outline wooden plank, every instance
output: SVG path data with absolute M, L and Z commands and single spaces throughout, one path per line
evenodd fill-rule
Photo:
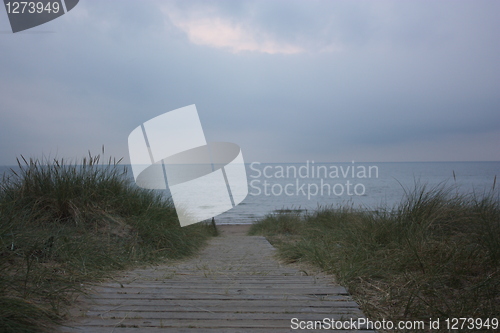
M 245 293 L 254 294 L 282 294 L 309 295 L 313 294 L 318 295 L 348 295 L 347 291 L 342 287 L 333 288 L 334 287 L 308 286 L 304 286 L 294 285 L 294 287 L 285 288 L 281 287 L 274 287 L 270 286 L 265 288 L 249 286 L 205 286 L 203 287 L 173 286 L 168 285 L 163 287 L 149 286 L 129 288 L 103 287 L 96 288 L 92 291 L 97 294 L 139 294 L 143 295 L 150 294 L 160 294 L 171 295 L 205 293 L 224 295 L 223 294 Z
M 106 329 L 102 327 L 86 327 L 85 330 L 78 328 L 64 327 L 61 332 L 66 333 L 149 333 L 153 332 L 170 333 L 270 333 L 269 328 L 246 328 L 242 329 L 234 328 L 196 328 L 192 327 L 188 328 L 179 328 L 181 327 L 171 328 L 166 327 L 154 329 L 154 328 L 115 327 Z M 324 332 L 347 333 L 377 333 L 372 330 L 314 330 L 319 333 Z M 271 333 L 296 333 L 300 331 L 289 328 L 274 328 Z
M 175 320 L 179 319 L 183 320 L 192 319 L 194 315 L 197 320 L 253 320 L 257 321 L 266 320 L 287 320 L 289 321 L 293 318 L 297 318 L 300 320 L 321 320 L 325 318 L 332 318 L 336 320 L 340 320 L 348 315 L 353 318 L 363 317 L 361 311 L 353 311 L 353 309 L 349 309 L 341 313 L 337 312 L 327 315 L 320 313 L 304 313 L 298 312 L 276 313 L 268 312 L 264 313 L 258 312 L 216 312 L 200 311 L 186 312 L 154 311 L 150 312 L 144 311 L 90 311 L 86 313 L 87 318 L 97 318 L 105 320 L 114 319 L 162 319 Z
M 230 281 L 221 282 L 207 281 L 203 283 L 193 283 L 188 280 L 176 281 L 167 281 L 169 280 L 161 282 L 148 282 L 128 284 L 112 284 L 98 285 L 91 287 L 97 289 L 102 287 L 109 288 L 124 289 L 129 288 L 167 288 L 165 287 L 174 288 L 205 288 L 210 287 L 221 288 L 230 286 L 235 287 L 242 287 L 272 288 L 279 289 L 288 288 L 315 287 L 315 283 L 308 281 L 291 281 L 291 283 L 281 283 L 281 280 L 277 281 L 263 281 L 257 282 L 242 280 L 236 282 Z M 343 293 L 346 288 L 332 284 L 321 283 L 321 288 L 326 288 L 342 290 Z
M 306 294 L 278 294 L 274 295 L 270 294 L 252 294 L 238 295 L 202 293 L 169 294 L 171 295 L 163 294 L 157 294 L 153 293 L 145 294 L 127 294 L 105 293 L 95 295 L 102 299 L 131 300 L 216 300 L 221 301 L 232 300 L 241 295 L 240 299 L 244 299 L 249 301 L 256 300 L 280 300 L 284 301 L 305 300 L 334 300 L 338 295 L 322 294 L 324 295 Z
M 86 326 L 120 327 L 142 327 L 147 328 L 156 327 L 161 328 L 172 327 L 181 328 L 179 327 L 206 328 L 234 328 L 238 329 L 249 328 L 267 328 L 271 329 L 276 328 L 290 328 L 292 318 L 280 320 L 281 319 L 257 320 L 252 319 L 238 320 L 210 319 L 170 319 L 139 318 L 111 319 L 108 320 L 99 318 L 85 318 L 78 322 Z M 322 321 L 322 318 L 317 321 Z
M 163 312 L 167 311 L 172 313 L 175 312 L 203 312 L 216 313 L 223 312 L 233 313 L 237 312 L 244 313 L 315 313 L 332 314 L 332 307 L 336 313 L 350 313 L 358 309 L 356 302 L 344 302 L 347 304 L 340 304 L 333 306 L 304 306 L 301 304 L 295 305 L 291 304 L 285 306 L 281 303 L 273 306 L 265 303 L 260 303 L 253 306 L 243 305 L 228 305 L 218 302 L 213 304 L 206 304 L 202 306 L 192 305 L 174 305 L 167 308 L 163 306 L 145 304 L 135 305 L 128 304 L 115 306 L 105 305 L 94 305 L 90 311 L 85 311 L 86 315 L 91 315 L 92 312 L 100 313 L 118 311 L 152 312 L 159 311 Z
M 245 299 L 233 300 L 225 300 L 222 302 L 218 300 L 189 300 L 183 299 L 173 300 L 143 299 L 141 302 L 136 299 L 108 299 L 94 298 L 88 301 L 93 305 L 103 306 L 106 305 L 111 307 L 123 305 L 134 305 L 167 306 L 215 306 L 219 305 L 232 306 L 240 306 L 245 305 L 257 307 L 260 306 L 280 306 L 285 307 L 293 304 L 305 306 L 330 307 L 333 309 L 337 307 L 358 307 L 357 303 L 348 298 L 344 298 L 336 300 L 326 300 L 322 301 L 316 300 L 301 300 L 294 302 L 291 300 L 284 302 L 281 300 L 249 300 Z
M 198 257 L 165 265 L 123 272 L 113 280 L 89 286 L 89 294 L 79 299 L 80 308 L 72 310 L 73 316 L 67 324 L 73 327 L 61 327 L 59 332 L 149 332 L 157 329 L 162 332 L 221 333 L 250 332 L 297 332 L 290 327 L 292 319 L 320 321 L 326 318 L 337 320 L 363 317 L 363 313 L 349 295 L 346 289 L 333 283 L 331 277 L 306 275 L 297 269 L 278 262 L 273 257 L 275 250 L 262 236 L 229 236 L 215 238 L 211 243 Z

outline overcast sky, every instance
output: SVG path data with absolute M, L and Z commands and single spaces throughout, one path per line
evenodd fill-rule
M 5 8 L 0 7 L 0 165 L 14 164 L 17 156 L 81 158 L 89 151 L 99 153 L 103 144 L 107 155 L 128 159 L 127 138 L 131 131 L 142 123 L 165 112 L 195 103 L 208 141 L 226 141 L 240 144 L 246 162 L 365 161 L 500 161 L 500 1 L 494 1 L 207 1 L 81 0 L 79 4 L 64 16 L 42 25 L 16 34 L 11 32 Z

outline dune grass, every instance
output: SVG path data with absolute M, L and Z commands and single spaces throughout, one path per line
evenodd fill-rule
M 125 167 L 119 165 L 119 161 L 111 160 L 104 164 L 100 163 L 100 156 L 90 156 L 77 163 L 68 163 L 63 160 L 19 160 L 19 165 L 8 178 L 4 176 L 0 185 L 0 329 L 9 332 L 52 332 L 54 323 L 60 321 L 74 293 L 79 292 L 82 284 L 105 277 L 113 271 L 158 261 L 167 258 L 178 258 L 195 253 L 214 232 L 211 225 L 198 224 L 180 228 L 173 204 L 155 192 L 139 188 L 130 180 Z
M 431 318 L 498 318 L 500 314 L 500 208 L 498 190 L 482 195 L 462 195 L 450 188 L 443 185 L 432 188 L 416 185 L 414 190 L 408 191 L 403 201 L 396 208 L 373 212 L 356 210 L 348 207 L 332 208 L 322 208 L 309 215 L 289 214 L 270 215 L 251 226 L 250 234 L 265 234 L 278 248 L 280 255 L 290 262 L 303 261 L 315 264 L 324 270 L 335 275 L 339 282 L 348 288 L 371 320 L 399 320 L 414 319 L 427 321 Z

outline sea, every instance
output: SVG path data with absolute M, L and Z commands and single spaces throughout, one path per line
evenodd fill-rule
M 346 206 L 366 210 L 377 210 L 392 209 L 404 199 L 405 195 L 417 187 L 425 185 L 429 189 L 441 186 L 451 187 L 454 192 L 464 194 L 473 193 L 480 195 L 493 191 L 498 192 L 497 176 L 500 175 L 500 162 L 378 162 L 374 163 L 364 162 L 322 163 L 310 160 L 299 163 L 264 163 L 254 162 L 245 164 L 248 184 L 248 194 L 244 200 L 233 208 L 215 217 L 216 224 L 249 224 L 268 215 L 290 210 L 304 213 L 311 212 L 321 207 L 335 207 Z M 0 174 L 9 174 L 11 168 L 3 165 L 0 169 Z M 171 196 L 168 190 L 161 192 L 166 197 Z M 130 178 L 133 172 L 129 172 Z

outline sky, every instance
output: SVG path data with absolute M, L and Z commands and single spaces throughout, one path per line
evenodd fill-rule
M 75 8 L 57 19 L 23 32 L 12 33 L 5 8 L 0 7 L 0 165 L 13 165 L 18 157 L 79 159 L 89 153 L 99 154 L 104 144 L 106 155 L 129 161 L 128 135 L 144 122 L 166 112 L 192 104 L 196 105 L 207 141 L 233 142 L 241 147 L 245 162 L 306 162 L 500 161 L 500 19 L 500 2 L 479 0 L 469 1 L 379 1 L 283 0 L 249 1 L 81 0 Z

